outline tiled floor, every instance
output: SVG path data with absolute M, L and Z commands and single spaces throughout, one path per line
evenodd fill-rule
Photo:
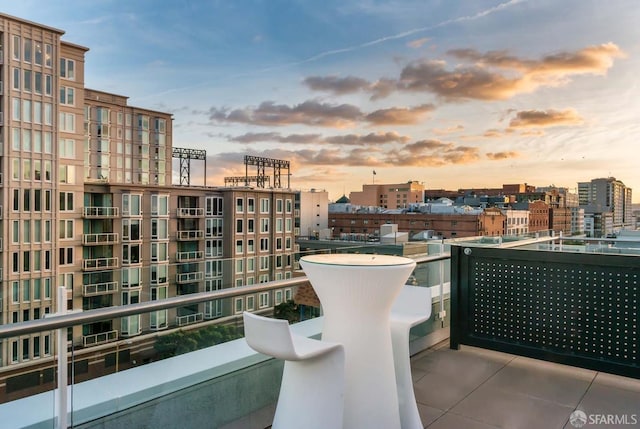
M 415 393 L 423 423 L 428 429 L 518 429 L 522 428 L 569 429 L 576 427 L 568 421 L 573 410 L 582 410 L 587 416 L 586 429 L 601 428 L 640 427 L 640 381 L 608 374 L 465 346 L 458 350 L 450 350 L 447 342 L 412 357 L 411 361 Z

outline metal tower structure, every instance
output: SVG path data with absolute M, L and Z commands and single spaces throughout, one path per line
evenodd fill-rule
M 264 188 L 269 176 L 265 175 L 265 167 L 273 167 L 273 188 L 282 188 L 281 179 L 281 170 L 285 167 L 287 174 L 287 189 L 290 188 L 290 162 L 286 160 L 282 160 L 245 155 L 244 159 L 245 167 L 245 177 L 249 179 L 248 170 L 249 165 L 255 165 L 257 168 L 256 182 L 258 187 Z
M 202 150 L 174 147 L 172 153 L 172 157 L 180 159 L 180 185 L 190 185 L 190 165 L 191 159 L 204 160 L 204 184 L 206 187 L 206 151 Z

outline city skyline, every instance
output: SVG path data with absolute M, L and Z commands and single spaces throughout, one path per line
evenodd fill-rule
M 60 4 L 33 0 L 2 5 L 5 13 L 65 30 L 64 40 L 87 47 L 86 86 L 130 96 L 129 104 L 174 113 L 174 146 L 207 150 L 208 184 L 222 185 L 224 177 L 244 174 L 244 154 L 291 160 L 292 188 L 325 188 L 332 199 L 361 189 L 361 184 L 376 183 L 422 182 L 428 188 L 498 187 L 505 183 L 527 183 L 539 186 L 555 185 L 575 189 L 579 182 L 612 175 L 629 187 L 639 189 L 633 137 L 639 126 L 636 119 L 640 89 L 635 81 L 640 51 L 635 28 L 640 8 L 631 1 L 598 2 L 594 1 L 534 2 L 522 0 L 469 2 L 375 1 L 302 3 L 288 1 L 220 3 L 147 1 L 124 4 L 114 1 L 91 3 L 71 1 Z

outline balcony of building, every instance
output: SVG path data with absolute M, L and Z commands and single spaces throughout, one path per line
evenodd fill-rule
M 200 240 L 204 238 L 204 231 L 202 230 L 181 230 L 176 232 L 176 239 L 179 241 L 187 241 Z
M 118 281 L 107 282 L 90 284 L 83 284 L 83 297 L 87 297 L 92 296 L 108 294 L 114 293 L 118 291 Z
M 90 206 L 83 208 L 83 218 L 98 218 L 102 219 L 111 218 L 115 218 L 119 217 L 119 207 L 108 207 Z
M 178 251 L 176 254 L 176 261 L 179 262 L 188 262 L 199 261 L 203 259 L 204 257 L 204 252 L 202 251 Z
M 204 272 L 202 271 L 196 271 L 198 272 L 194 272 L 180 273 L 176 274 L 176 283 L 181 284 L 196 282 L 200 281 L 204 279 Z
M 197 218 L 204 217 L 204 208 L 192 207 L 186 207 L 180 208 L 180 207 L 176 209 L 176 216 L 179 218 Z
M 83 245 L 111 245 L 119 243 L 119 233 L 87 233 L 83 235 Z
M 119 266 L 117 257 L 98 257 L 96 258 L 83 259 L 82 263 L 82 267 L 84 271 L 98 270 L 113 269 Z
M 572 429 L 584 417 L 588 427 L 632 427 L 640 422 L 640 365 L 638 361 L 638 326 L 639 272 L 638 256 L 612 243 L 563 244 L 559 241 L 533 240 L 515 243 L 497 239 L 488 239 L 457 243 L 451 250 L 452 257 L 435 255 L 439 244 L 429 245 L 429 255 L 415 255 L 418 265 L 410 281 L 432 289 L 432 319 L 411 330 L 411 361 L 414 390 L 423 425 L 429 429 L 464 428 L 553 428 Z M 116 341 L 98 346 L 111 348 L 103 366 L 119 361 L 120 371 L 69 386 L 71 416 L 75 428 L 123 427 L 186 428 L 207 427 L 229 429 L 270 427 L 279 388 L 283 362 L 252 351 L 242 338 L 144 364 L 135 342 L 146 338 L 132 338 L 131 354 L 122 354 L 123 341 Z M 103 317 L 110 318 L 232 298 L 262 291 L 273 291 L 305 284 L 305 277 L 203 293 L 103 310 L 104 314 L 90 313 L 67 315 L 55 326 L 55 318 L 0 327 L 0 338 L 4 341 L 30 334 L 27 328 L 48 331 Z M 0 413 L 9 427 L 54 427 L 56 399 L 53 390 L 0 404 Z M 321 334 L 323 317 L 305 320 L 291 326 L 296 334 L 317 338 Z M 240 317 L 233 314 L 222 319 L 223 324 L 241 332 Z M 74 368 L 82 368 L 82 350 L 76 350 Z M 565 284 L 566 295 L 557 295 L 558 281 Z M 584 277 L 574 280 L 570 272 L 572 267 Z M 574 306 L 578 312 L 565 312 L 563 305 Z M 534 322 L 528 322 L 535 312 L 541 316 Z M 542 296 L 535 288 L 549 288 Z M 616 355 L 617 346 L 628 348 Z M 558 332 L 566 332 L 566 339 L 559 338 Z M 366 251 L 365 244 L 354 251 Z M 584 285 L 586 292 L 576 292 Z M 97 358 L 91 365 L 101 365 Z

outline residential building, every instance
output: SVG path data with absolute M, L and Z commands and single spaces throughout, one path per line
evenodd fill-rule
M 505 235 L 526 235 L 529 231 L 529 211 L 525 210 L 514 210 L 508 209 L 502 211 L 506 216 L 506 220 Z
M 545 202 L 541 200 L 537 200 L 533 201 L 524 201 L 513 204 L 512 207 L 517 210 L 529 210 L 529 232 L 545 231 L 549 229 L 550 218 L 549 211 L 549 205 Z
M 84 67 L 87 48 L 60 40 L 63 31 L 0 13 L 0 35 L 1 47 L 0 82 L 5 90 L 0 96 L 1 172 L 2 218 L 0 323 L 7 324 L 38 319 L 57 310 L 57 288 L 65 287 L 67 310 L 84 310 L 123 305 L 292 277 L 295 266 L 295 191 L 279 188 L 174 186 L 172 182 L 172 114 L 127 105 L 127 97 L 84 87 Z M 115 366 L 127 346 L 120 347 L 122 339 L 130 340 L 143 335 L 249 311 L 266 311 L 294 295 L 290 288 L 81 325 L 69 330 L 69 342 L 75 349 L 112 344 L 116 350 Z M 0 342 L 0 385 L 19 373 L 36 381 L 53 366 L 54 349 L 52 335 L 38 333 Z M 95 363 L 77 375 L 81 378 L 113 371 L 113 348 L 95 347 Z M 37 388 L 37 384 L 14 383 L 16 396 L 20 388 Z M 152 349 L 152 342 L 139 349 Z

